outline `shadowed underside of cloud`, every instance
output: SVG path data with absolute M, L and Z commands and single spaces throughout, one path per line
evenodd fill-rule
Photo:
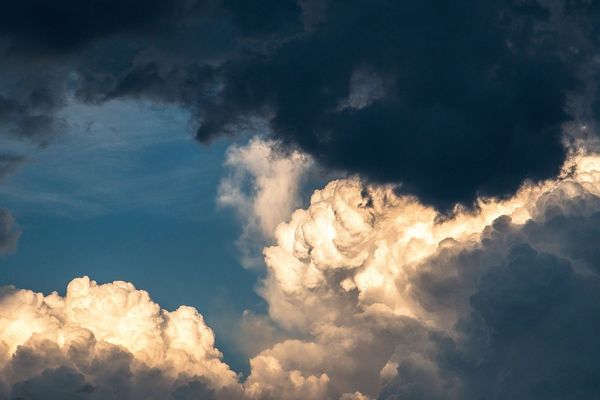
M 201 140 L 225 132 L 241 118 L 264 114 L 269 119 L 273 132 L 286 143 L 297 146 L 327 166 L 349 170 L 380 182 L 402 182 L 404 191 L 415 194 L 428 203 L 447 208 L 455 202 L 470 203 L 478 194 L 501 195 L 513 192 L 525 178 L 537 180 L 555 176 L 564 159 L 565 151 L 560 142 L 561 124 L 571 119 L 565 110 L 567 95 L 577 79 L 575 72 L 561 56 L 561 50 L 552 40 L 556 32 L 547 32 L 547 36 L 536 35 L 534 29 L 548 17 L 544 8 L 523 9 L 505 2 L 469 2 L 458 7 L 447 2 L 330 1 L 320 22 L 307 32 L 282 43 L 271 51 L 227 63 L 222 68 L 226 78 L 221 103 L 207 110 L 198 135 Z
M 597 378 L 600 374 L 595 334 L 600 325 L 598 262 L 600 231 L 594 226 L 600 215 L 600 167 L 597 156 L 578 156 L 570 160 L 561 179 L 521 188 L 515 196 L 504 201 L 480 199 L 478 213 L 459 212 L 454 218 L 438 223 L 434 210 L 409 197 L 398 197 L 390 188 L 366 185 L 356 180 L 335 181 L 313 194 L 309 209 L 295 211 L 290 222 L 277 227 L 277 245 L 264 250 L 269 273 L 263 289 L 273 321 L 304 339 L 301 352 L 292 341 L 280 343 L 263 354 L 277 351 L 278 357 L 293 368 L 300 366 L 314 374 L 327 373 L 327 390 L 336 396 L 357 391 L 384 399 L 444 399 L 489 398 L 503 399 L 594 398 L 600 394 Z M 322 356 L 313 362 L 306 361 L 311 352 Z
M 48 296 L 8 287 L 0 293 L 0 398 L 114 398 L 321 399 L 564 399 L 597 398 L 600 394 L 600 354 L 596 343 L 600 320 L 600 281 L 598 277 L 600 232 L 600 156 L 574 152 L 568 159 L 560 178 L 522 187 L 515 196 L 504 200 L 478 199 L 478 212 L 459 211 L 452 217 L 439 222 L 436 211 L 410 196 L 398 196 L 390 186 L 365 184 L 356 178 L 337 180 L 314 192 L 308 209 L 296 209 L 289 222 L 278 225 L 275 233 L 276 245 L 264 249 L 267 274 L 259 289 L 269 306 L 270 323 L 279 333 L 265 337 L 250 360 L 251 372 L 245 380 L 234 375 L 214 346 L 214 335 L 194 309 L 184 306 L 173 312 L 164 311 L 143 292 L 124 282 L 100 285 L 83 277 L 70 282 L 65 298 L 54 293 Z M 266 325 L 246 314 L 248 341 L 260 334 Z
M 469 204 L 479 195 L 510 196 L 526 178 L 539 181 L 557 174 L 566 154 L 561 142 L 561 125 L 575 119 L 591 122 L 597 100 L 593 57 L 597 53 L 596 26 L 600 10 L 597 4 L 584 1 L 470 1 L 458 7 L 443 1 L 407 2 L 371 1 L 266 1 L 251 4 L 233 0 L 122 2 L 99 0 L 92 2 L 26 0 L 22 2 L 5 2 L 0 9 L 0 44 L 4 57 L 0 70 L 6 78 L 0 87 L 0 125 L 5 132 L 46 142 L 68 122 L 57 114 L 69 96 L 92 104 L 117 97 L 142 98 L 181 105 L 193 112 L 199 140 L 205 141 L 222 134 L 236 134 L 268 125 L 272 134 L 291 149 L 301 149 L 323 165 L 359 174 L 373 182 L 402 183 L 400 190 L 417 195 L 425 202 L 446 209 L 458 202 Z

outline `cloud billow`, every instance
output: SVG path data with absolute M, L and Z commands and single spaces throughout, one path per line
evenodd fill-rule
M 381 399 L 439 399 L 494 398 L 502 399 L 593 398 L 600 392 L 595 379 L 600 373 L 594 335 L 600 323 L 597 304 L 599 291 L 597 245 L 600 234 L 593 226 L 600 210 L 597 155 L 572 158 L 567 164 L 561 179 L 523 187 L 514 197 L 501 201 L 480 200 L 477 213 L 461 212 L 446 221 L 436 221 L 436 212 L 410 197 L 397 197 L 390 188 L 365 185 L 356 180 L 336 180 L 313 194 L 309 208 L 295 211 L 290 222 L 277 227 L 277 244 L 264 250 L 269 273 L 261 291 L 269 305 L 269 316 L 287 331 L 306 335 L 301 344 L 290 341 L 279 343 L 261 355 L 275 355 L 292 370 L 300 365 L 315 376 L 325 372 L 330 380 L 323 384 L 333 397 L 356 392 Z M 320 360 L 313 363 L 305 361 L 306 353 Z
M 221 354 L 214 346 L 214 334 L 194 308 L 184 306 L 173 312 L 164 311 L 143 292 L 125 282 L 99 285 L 85 277 L 73 280 L 68 286 L 66 296 L 62 297 L 55 292 L 47 296 L 29 291 L 6 287 L 0 288 L 0 361 L 0 398 L 49 399 L 92 399 L 115 398 L 121 399 L 168 398 L 183 399 L 194 398 L 213 399 L 219 392 L 226 398 L 235 399 L 236 376 L 221 359 Z

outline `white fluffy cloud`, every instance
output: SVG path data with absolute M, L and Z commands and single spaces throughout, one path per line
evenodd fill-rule
M 4 392 L 0 391 L 0 398 L 45 398 L 44 391 L 61 390 L 65 398 L 133 398 L 165 398 L 191 384 L 199 385 L 208 393 L 215 395 L 226 388 L 234 390 L 237 384 L 237 376 L 221 359 L 221 354 L 214 346 L 214 334 L 194 308 L 183 306 L 172 312 L 163 310 L 151 300 L 147 292 L 135 289 L 132 284 L 118 281 L 111 284 L 98 285 L 86 277 L 74 280 L 69 284 L 65 298 L 53 293 L 47 296 L 27 290 L 4 288 L 0 294 L 0 376 Z M 62 380 L 69 381 L 66 387 L 61 385 Z
M 231 173 L 221 181 L 217 201 L 220 206 L 233 208 L 243 221 L 243 233 L 238 243 L 243 253 L 245 264 L 251 266 L 256 263 L 257 249 L 267 240 L 271 239 L 276 227 L 279 223 L 288 219 L 294 209 L 300 205 L 299 191 L 302 180 L 313 164 L 311 157 L 296 151 L 288 154 L 281 153 L 277 148 L 277 142 L 256 137 L 244 146 L 232 145 L 227 152 L 225 164 Z
M 100 285 L 86 277 L 71 280 L 64 298 L 55 292 L 47 296 L 29 290 L 5 287 L 0 290 L 0 399 L 22 398 L 27 399 L 104 399 L 108 398 L 123 399 L 277 399 L 324 398 L 327 376 L 303 375 L 306 365 L 316 365 L 322 360 L 322 352 L 314 346 L 313 356 L 294 369 L 290 363 L 281 362 L 278 346 L 251 360 L 253 375 L 242 385 L 239 378 L 221 359 L 222 355 L 215 347 L 213 331 L 206 325 L 201 315 L 192 307 L 183 306 L 172 312 L 164 310 L 151 300 L 147 292 L 137 289 L 130 283 L 119 281 Z M 286 344 L 279 347 L 289 352 L 290 344 Z M 299 342 L 297 350 L 302 352 L 303 348 Z
M 242 380 L 222 362 L 211 331 L 193 308 L 183 307 L 173 312 L 164 311 L 143 292 L 122 281 L 100 286 L 85 278 L 73 280 L 64 298 L 54 294 L 45 297 L 27 290 L 5 289 L 0 296 L 0 349 L 3 396 L 31 398 L 57 390 L 55 398 L 138 398 L 313 399 L 448 399 L 481 398 L 511 399 L 596 398 L 600 393 L 596 383 L 600 373 L 600 354 L 596 338 L 600 323 L 600 155 L 574 153 L 558 179 L 524 187 L 510 200 L 480 199 L 477 211 L 456 209 L 454 216 L 444 219 L 412 197 L 398 196 L 391 187 L 366 185 L 356 178 L 333 181 L 313 194 L 308 208 L 294 211 L 289 221 L 275 228 L 275 244 L 264 250 L 267 273 L 260 290 L 269 306 L 269 319 L 277 328 L 250 360 L 251 374 Z M 268 197 L 272 186 L 260 186 L 255 198 Z M 254 223 L 266 227 L 276 224 L 256 219 Z M 256 206 L 254 199 L 248 204 L 266 211 L 269 205 Z M 258 324 L 247 323 L 264 331 L 264 319 Z

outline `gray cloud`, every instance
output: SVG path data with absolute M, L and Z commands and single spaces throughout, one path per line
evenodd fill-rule
M 16 245 L 21 233 L 13 217 L 9 211 L 5 209 L 0 209 L 0 254 L 14 251 L 16 249 Z
M 16 171 L 18 167 L 22 165 L 26 161 L 25 157 L 18 155 L 10 153 L 0 154 L 0 182 L 4 181 L 7 177 Z
M 583 1 L 503 1 L 492 3 L 470 2 L 458 8 L 433 0 L 417 5 L 384 2 L 302 1 L 266 1 L 256 4 L 225 0 L 157 2 L 115 4 L 105 0 L 83 5 L 69 0 L 50 4 L 36 0 L 3 5 L 5 23 L 0 31 L 5 59 L 0 68 L 6 81 L 0 83 L 0 125 L 4 131 L 45 143 L 65 127 L 59 111 L 70 96 L 91 104 L 124 97 L 176 104 L 191 111 L 198 139 L 205 142 L 224 134 L 235 134 L 267 125 L 271 133 L 292 149 L 300 148 L 325 166 L 357 173 L 374 182 L 403 183 L 402 191 L 418 195 L 426 202 L 448 210 L 456 201 L 470 205 L 478 195 L 510 196 L 525 179 L 540 180 L 557 175 L 566 153 L 561 141 L 563 124 L 597 119 L 594 103 L 597 76 L 593 60 L 598 48 L 594 29 L 598 8 Z
M 0 255 L 5 253 L 14 251 L 21 233 L 12 215 L 9 210 L 0 208 Z M 0 154 L 0 184 L 9 176 L 16 171 L 17 168 L 25 162 L 25 157 L 10 153 Z

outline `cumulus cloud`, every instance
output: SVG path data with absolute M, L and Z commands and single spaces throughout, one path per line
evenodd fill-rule
M 230 174 L 220 181 L 217 202 L 220 206 L 232 208 L 243 221 L 243 233 L 238 243 L 242 253 L 244 265 L 251 266 L 259 263 L 253 259 L 267 240 L 272 239 L 275 229 L 279 223 L 288 219 L 294 209 L 300 205 L 300 195 L 301 183 L 313 164 L 310 157 L 297 151 L 285 154 L 276 141 L 254 137 L 245 146 L 233 145 L 227 150 L 225 164 Z
M 73 280 L 68 286 L 66 296 L 62 297 L 55 292 L 47 296 L 27 290 L 5 287 L 0 294 L 0 335 L 1 383 L 0 398 L 117 398 L 122 399 L 163 398 L 185 398 L 187 392 L 206 393 L 202 398 L 212 398 L 227 390 L 235 392 L 238 378 L 221 359 L 221 354 L 214 346 L 214 334 L 194 308 L 183 306 L 172 312 L 163 310 L 151 300 L 147 292 L 135 289 L 132 284 L 120 281 L 101 285 L 85 277 Z
M 276 232 L 277 244 L 264 250 L 269 273 L 262 289 L 272 320 L 301 339 L 301 342 L 282 341 L 260 354 L 275 358 L 292 371 L 300 366 L 314 377 L 327 373 L 328 381 L 320 382 L 331 396 L 347 396 L 357 391 L 380 399 L 517 398 L 591 398 L 599 395 L 592 378 L 600 373 L 599 355 L 593 342 L 598 322 L 598 230 L 594 227 L 600 211 L 600 159 L 597 155 L 573 154 L 559 179 L 523 186 L 514 197 L 505 200 L 479 199 L 477 212 L 456 209 L 453 218 L 440 219 L 435 211 L 412 197 L 398 196 L 391 187 L 365 185 L 357 179 L 337 180 L 314 193 L 308 209 L 295 211 L 289 223 L 279 225 Z M 319 359 L 311 365 L 306 359 Z
M 143 292 L 124 282 L 101 285 L 82 277 L 70 283 L 65 297 L 5 287 L 0 295 L 1 397 L 39 398 L 42 392 L 60 398 L 144 398 L 305 399 L 462 399 L 466 398 L 539 399 L 595 398 L 600 394 L 596 379 L 600 374 L 597 332 L 600 327 L 599 231 L 600 211 L 600 156 L 582 151 L 571 153 L 558 179 L 523 185 L 515 196 L 506 199 L 480 198 L 475 211 L 457 207 L 451 217 L 441 218 L 434 208 L 420 203 L 415 197 L 398 195 L 391 186 L 366 184 L 355 178 L 337 180 L 314 192 L 308 208 L 295 210 L 289 220 L 275 228 L 275 244 L 264 250 L 267 272 L 259 291 L 268 303 L 269 323 L 259 316 L 254 325 L 261 332 L 276 327 L 250 360 L 250 374 L 242 380 L 224 363 L 214 344 L 214 335 L 194 309 L 184 306 L 173 312 L 164 311 Z
M 21 233 L 10 211 L 6 209 L 0 208 L 0 255 L 14 251 Z M 15 172 L 17 168 L 25 162 L 25 157 L 11 153 L 0 154 L 0 184 L 10 175 Z

